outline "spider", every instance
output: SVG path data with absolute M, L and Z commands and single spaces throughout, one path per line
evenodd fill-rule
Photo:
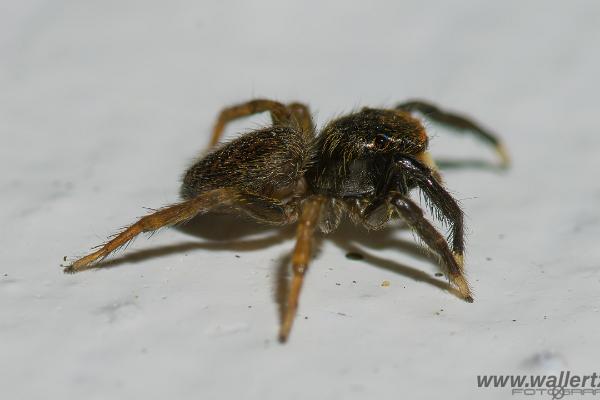
M 183 223 L 197 215 L 215 211 L 245 215 L 259 222 L 274 225 L 297 224 L 296 241 L 291 260 L 293 272 L 279 334 L 280 341 L 285 342 L 288 338 L 298 306 L 298 300 L 313 248 L 313 237 L 317 229 L 326 234 L 335 230 L 343 216 L 347 216 L 355 223 L 370 229 L 382 228 L 390 219 L 401 219 L 439 259 L 451 284 L 466 302 L 474 301 L 464 273 L 463 261 L 464 245 L 463 213 L 457 202 L 444 187 L 438 168 L 428 152 L 428 138 L 421 121 L 413 116 L 415 112 L 460 131 L 471 132 L 494 147 L 504 166 L 508 165 L 508 156 L 501 143 L 495 136 L 464 116 L 443 110 L 425 101 L 409 101 L 390 109 L 364 108 L 331 121 L 317 134 L 308 106 L 297 102 L 286 104 L 266 99 L 254 99 L 222 110 L 213 129 L 209 152 L 193 164 L 184 174 L 180 202 L 158 209 L 124 229 L 94 251 L 68 265 L 64 272 L 73 273 L 87 269 L 130 241 L 142 232 L 153 232 L 163 227 Z M 272 125 L 246 133 L 227 143 L 217 145 L 227 124 L 233 120 L 263 112 L 270 112 Z M 420 189 L 436 217 L 448 224 L 449 232 L 447 239 L 435 228 L 408 194 L 415 188 Z

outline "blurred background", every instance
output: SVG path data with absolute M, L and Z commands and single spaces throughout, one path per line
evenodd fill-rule
M 309 2 L 261 1 L 0 1 L 0 191 L 2 199 L 0 241 L 0 384 L 6 398 L 247 398 L 251 399 L 458 398 L 508 398 L 511 389 L 477 388 L 477 374 L 550 374 L 564 369 L 591 375 L 596 363 L 600 291 L 598 236 L 600 188 L 594 177 L 600 166 L 598 124 L 600 4 L 594 1 L 331 1 Z M 514 162 L 509 171 L 496 170 L 494 152 L 471 138 L 427 122 L 434 156 L 468 161 L 444 172 L 447 185 L 464 207 L 468 225 L 467 271 L 477 300 L 469 305 L 447 292 L 436 262 L 414 248 L 411 233 L 393 230 L 371 233 L 349 226 L 323 240 L 308 275 L 291 341 L 283 346 L 275 341 L 278 326 L 277 283 L 293 245 L 293 228 L 275 231 L 230 219 L 202 218 L 190 227 L 162 231 L 150 240 L 141 239 L 114 257 L 114 267 L 65 277 L 59 265 L 101 242 L 117 228 L 156 207 L 176 201 L 181 173 L 206 147 L 214 118 L 222 107 L 255 97 L 309 103 L 319 126 L 331 118 L 363 106 L 386 107 L 416 96 L 471 116 L 503 138 Z M 230 124 L 228 138 L 268 122 L 264 115 Z M 344 257 L 351 250 L 365 255 L 362 261 Z

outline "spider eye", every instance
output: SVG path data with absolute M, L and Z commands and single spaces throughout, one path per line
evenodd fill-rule
M 389 141 L 389 137 L 387 135 L 383 134 L 378 134 L 375 138 L 373 142 L 373 146 L 377 149 L 382 149 L 386 146 Z

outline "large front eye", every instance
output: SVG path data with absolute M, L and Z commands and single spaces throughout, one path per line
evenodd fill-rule
M 389 138 L 387 135 L 383 134 L 378 134 L 373 141 L 373 147 L 377 149 L 382 149 L 387 146 L 388 142 L 389 142 Z

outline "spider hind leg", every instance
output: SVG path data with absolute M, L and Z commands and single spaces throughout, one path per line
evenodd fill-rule
M 161 228 L 185 222 L 197 215 L 209 212 L 217 208 L 232 211 L 238 211 L 247 215 L 252 219 L 277 225 L 284 225 L 295 221 L 296 217 L 295 204 L 285 204 L 267 197 L 244 193 L 227 188 L 210 190 L 188 200 L 162 208 L 141 218 L 133 224 L 127 227 L 93 252 L 76 260 L 64 269 L 64 273 L 75 273 L 91 268 L 93 264 L 103 259 L 118 249 L 126 245 L 141 233 L 152 233 Z
M 301 128 L 303 132 L 310 136 L 314 135 L 314 125 L 308 106 L 302 103 L 294 102 L 287 105 L 276 101 L 265 99 L 254 99 L 225 108 L 221 111 L 213 128 L 212 134 L 209 145 L 209 149 L 213 147 L 218 143 L 221 138 L 225 128 L 228 123 L 241 118 L 268 111 L 270 113 L 273 125 L 296 125 Z

